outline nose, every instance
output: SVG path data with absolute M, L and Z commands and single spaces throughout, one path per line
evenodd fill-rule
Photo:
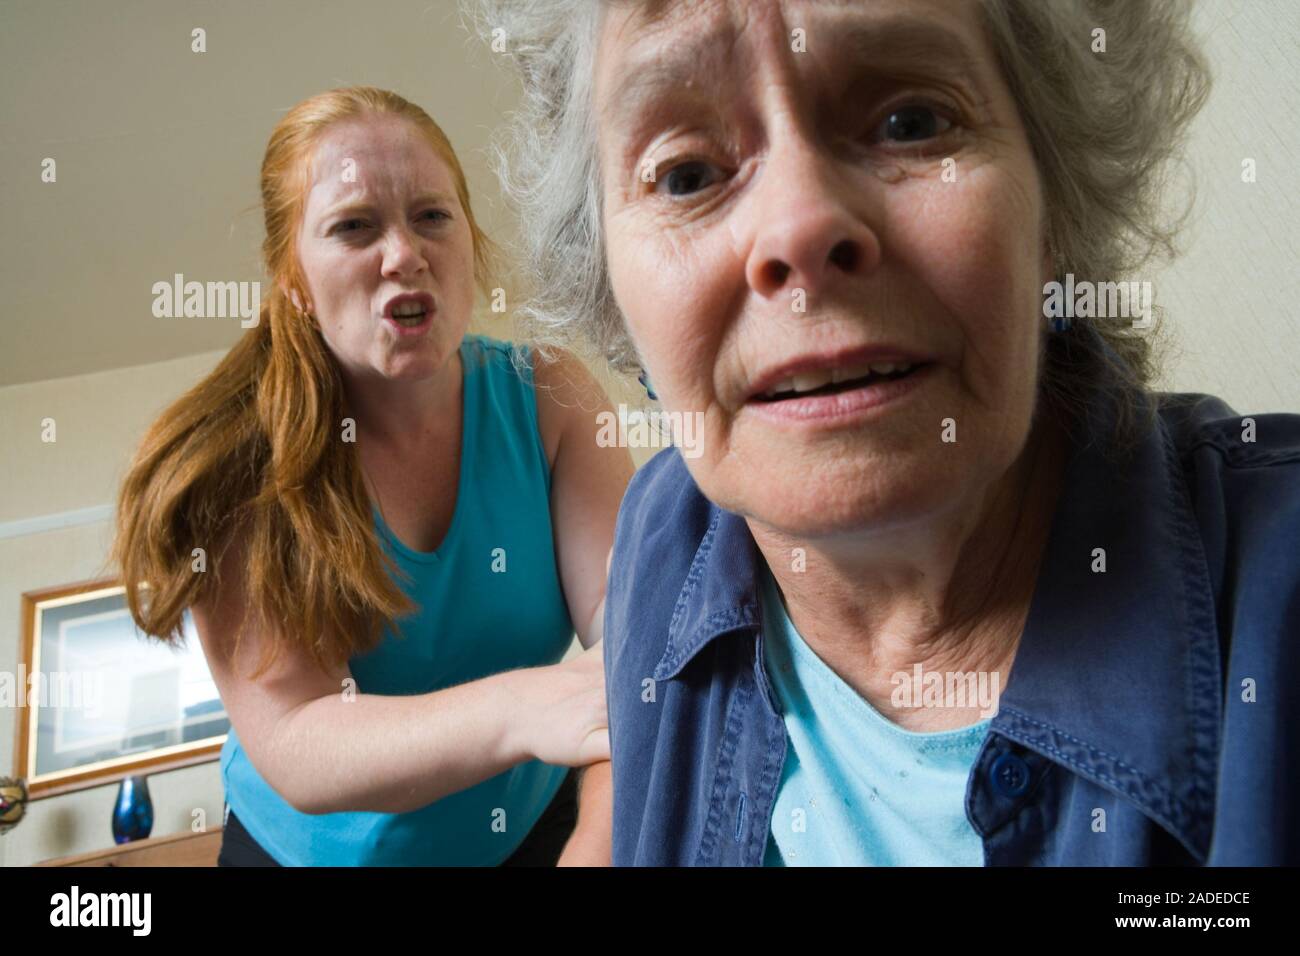
M 803 289 L 809 300 L 815 300 L 832 283 L 847 277 L 866 277 L 878 268 L 881 255 L 879 236 L 861 217 L 861 203 L 846 195 L 844 182 L 835 175 L 833 160 L 801 131 L 787 130 L 780 143 L 774 142 L 761 173 L 762 181 L 752 197 L 752 242 L 746 264 L 747 284 L 759 295 L 769 299 L 789 297 L 795 289 Z
M 386 234 L 382 256 L 381 271 L 385 278 L 401 280 L 428 270 L 428 263 L 421 249 L 419 237 L 414 235 L 407 229 L 401 226 L 396 226 Z

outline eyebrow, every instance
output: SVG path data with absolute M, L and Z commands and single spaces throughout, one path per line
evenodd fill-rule
M 902 65 L 922 61 L 945 76 L 973 78 L 976 74 L 976 58 L 960 35 L 948 28 L 928 20 L 902 16 L 883 20 L 857 19 L 845 24 L 829 23 L 828 55 L 834 60 L 875 66 L 882 70 L 897 69 Z M 600 124 L 621 132 L 645 120 L 671 94 L 681 94 L 689 78 L 703 74 L 705 63 L 720 59 L 719 53 L 731 40 L 731 30 L 716 30 L 675 48 L 668 55 L 649 58 L 625 68 L 600 112 Z M 707 93 L 715 99 L 717 89 Z
M 714 30 L 681 47 L 675 47 L 669 55 L 646 58 L 623 69 L 615 87 L 602 106 L 599 119 L 602 126 L 608 124 L 615 127 L 625 126 L 636 121 L 640 114 L 669 93 L 680 92 L 690 77 L 705 62 L 718 59 L 717 52 L 727 40 L 730 30 Z
M 350 215 L 361 212 L 368 212 L 374 209 L 373 203 L 362 200 L 342 200 L 338 205 L 327 207 L 320 217 L 320 221 L 325 221 L 341 215 Z M 440 192 L 422 193 L 410 202 L 412 206 L 434 204 L 451 205 L 459 202 L 454 197 Z

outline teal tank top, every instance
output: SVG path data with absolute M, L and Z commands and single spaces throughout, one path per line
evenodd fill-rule
M 472 333 L 459 346 L 464 369 L 462 451 L 456 508 L 444 540 L 435 552 L 415 552 L 398 541 L 375 508 L 372 515 L 383 547 L 410 580 L 395 579 L 418 606 L 418 611 L 396 622 L 373 651 L 350 660 L 350 668 L 361 693 L 391 695 L 419 695 L 508 670 L 556 663 L 562 659 L 574 637 L 556 563 L 550 515 L 550 472 L 539 434 L 531 371 L 517 372 L 510 358 L 514 345 Z M 252 765 L 232 728 L 220 754 L 227 804 L 265 851 L 283 865 L 497 865 L 517 849 L 561 785 L 568 769 L 531 760 L 417 810 L 404 813 L 349 812 L 309 815 L 295 810 L 267 784 Z

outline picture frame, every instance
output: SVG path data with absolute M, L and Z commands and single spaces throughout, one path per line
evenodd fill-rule
M 189 610 L 183 615 L 184 647 L 172 647 L 141 634 L 130 615 L 122 581 L 108 579 L 23 593 L 23 645 L 17 682 L 16 774 L 26 779 L 31 800 L 115 782 L 127 776 L 171 770 L 217 759 L 229 729 L 229 719 L 209 672 Z

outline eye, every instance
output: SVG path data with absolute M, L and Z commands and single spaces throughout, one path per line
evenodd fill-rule
M 344 232 L 354 232 L 369 225 L 364 220 L 358 219 L 350 219 L 341 221 L 334 226 L 331 231 L 335 233 Z
M 655 192 L 659 191 L 658 187 L 663 184 L 668 187 L 669 195 L 678 196 L 689 195 L 713 184 L 715 177 L 711 176 L 710 171 L 714 171 L 718 168 L 702 160 L 689 159 L 674 165 L 669 165 L 667 172 L 660 176 L 655 184 Z
M 451 216 L 443 210 L 435 209 L 430 209 L 421 214 L 421 218 L 434 217 L 427 221 L 441 221 L 450 220 Z
M 887 117 L 874 130 L 872 136 L 873 141 L 889 141 L 909 143 L 922 142 L 936 137 L 946 132 L 952 127 L 952 123 L 929 106 L 921 104 L 913 104 L 891 110 Z

